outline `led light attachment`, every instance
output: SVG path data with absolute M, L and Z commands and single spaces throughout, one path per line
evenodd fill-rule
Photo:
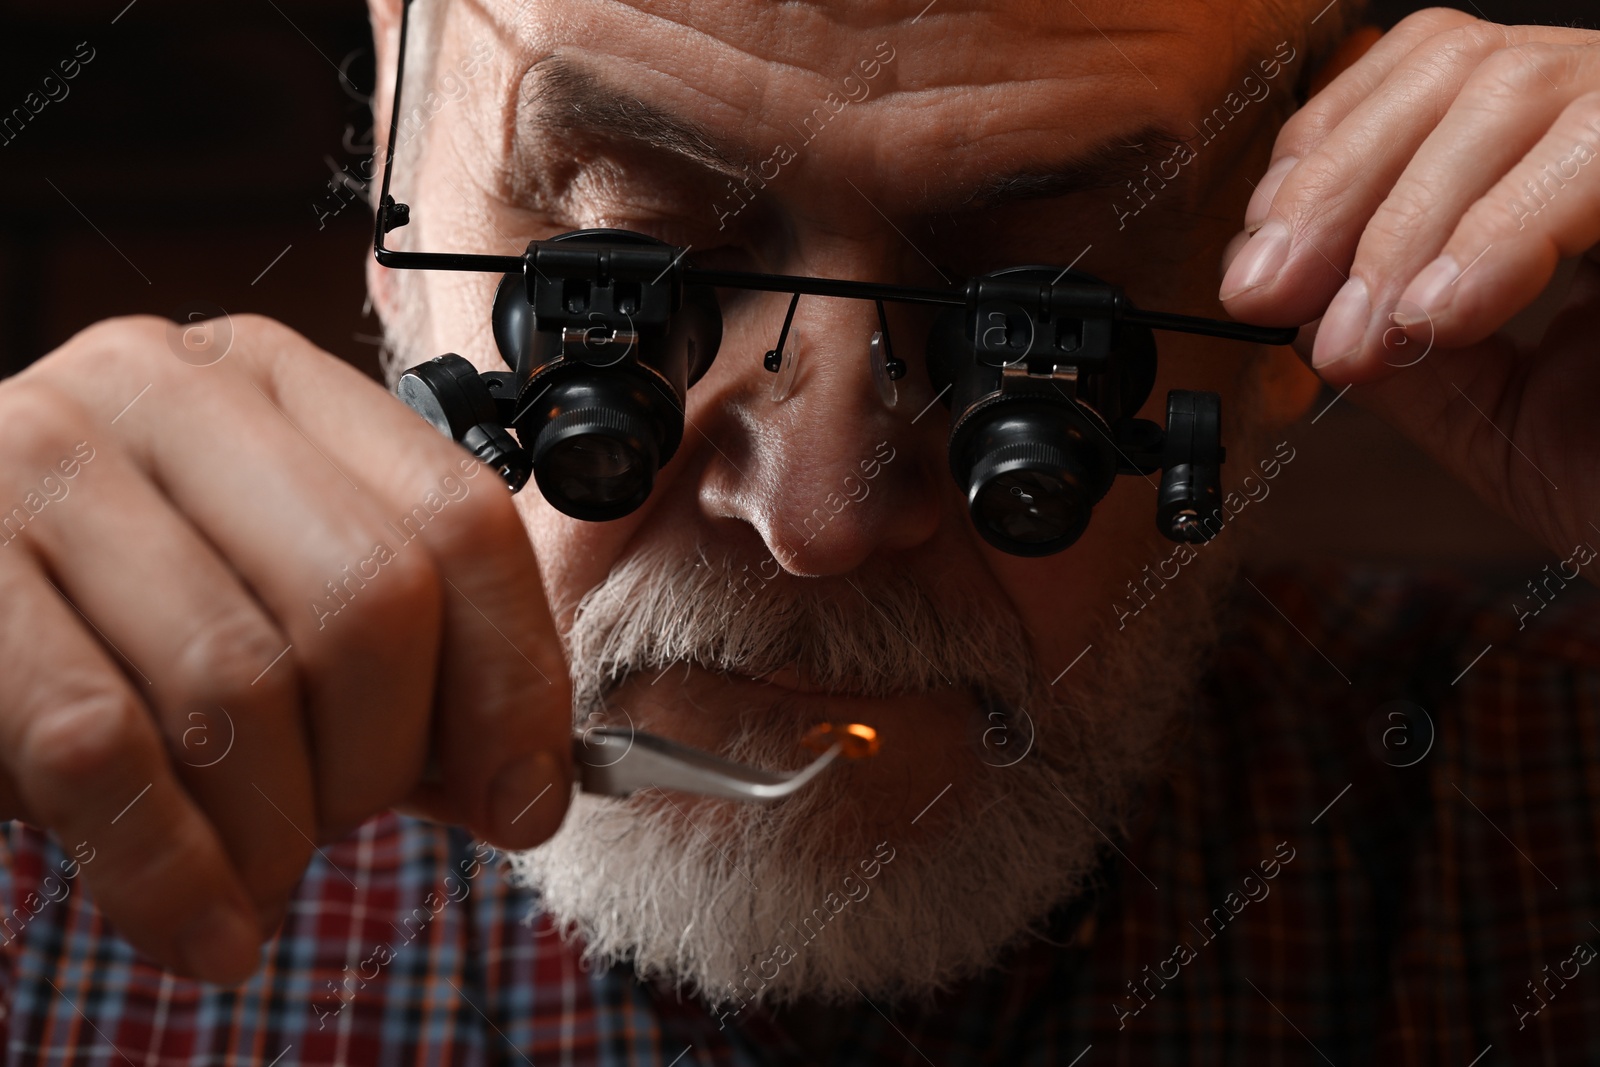
M 503 275 L 493 306 L 493 334 L 509 372 L 489 372 L 475 388 L 460 368 L 471 364 L 452 354 L 408 370 L 400 379 L 398 395 L 439 429 L 471 448 L 468 438 L 489 443 L 473 450 L 493 466 L 518 472 L 520 479 L 506 481 L 517 492 L 531 474 L 545 498 L 562 513 L 587 521 L 608 521 L 630 514 L 649 498 L 658 469 L 674 455 L 683 437 L 685 392 L 713 361 L 722 336 L 720 314 L 710 288 L 683 284 L 673 266 L 678 250 L 641 234 L 589 229 L 532 245 L 519 270 Z M 516 433 L 521 445 L 490 424 L 489 411 Z

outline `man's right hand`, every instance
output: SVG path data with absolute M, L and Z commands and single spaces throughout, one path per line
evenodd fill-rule
M 101 322 L 0 386 L 0 815 L 52 830 L 69 852 L 84 842 L 82 873 L 100 910 L 130 943 L 165 966 L 212 981 L 239 981 L 257 969 L 260 941 L 275 929 L 315 847 L 344 837 L 364 820 L 397 804 L 470 829 L 501 848 L 529 848 L 556 831 L 570 798 L 570 687 L 530 541 L 501 479 L 363 375 L 280 324 L 242 315 L 187 330 L 232 331 L 223 359 L 218 336 L 189 334 L 160 318 Z

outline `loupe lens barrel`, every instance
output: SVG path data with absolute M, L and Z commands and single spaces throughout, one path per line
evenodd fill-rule
M 1103 494 L 1107 476 L 1100 459 L 1058 412 L 1033 404 L 1001 405 L 976 415 L 973 425 L 960 435 L 957 479 L 967 495 L 972 522 L 988 544 L 1017 556 L 1046 556 L 1066 549 L 1084 533 L 1094 505 Z
M 661 444 L 668 431 L 660 423 L 673 414 L 650 404 L 636 385 L 600 370 L 582 373 L 552 385 L 534 405 L 541 420 L 531 450 L 534 478 L 541 492 L 555 509 L 580 520 L 598 522 L 620 519 L 640 507 L 650 496 L 660 462 Z

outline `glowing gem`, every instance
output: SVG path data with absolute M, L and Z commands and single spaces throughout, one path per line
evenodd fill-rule
M 820 723 L 811 729 L 802 740 L 801 744 L 813 751 L 824 751 L 836 744 L 840 745 L 840 755 L 847 759 L 859 759 L 875 755 L 880 747 L 876 731 L 869 726 L 854 723 L 846 724 Z

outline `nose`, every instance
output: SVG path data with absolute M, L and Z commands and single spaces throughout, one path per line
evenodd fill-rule
M 794 379 L 786 399 L 773 401 L 773 375 L 763 369 L 759 353 L 774 344 L 788 298 L 752 301 L 741 322 L 732 322 L 718 364 L 735 355 L 737 382 L 727 382 L 712 402 L 722 406 L 716 423 L 737 429 L 745 438 L 736 449 L 712 450 L 699 482 L 700 506 L 712 517 L 743 521 L 758 533 L 775 560 L 790 573 L 805 576 L 843 575 L 857 569 L 878 551 L 905 551 L 932 539 L 939 522 L 937 412 L 918 418 L 931 396 L 922 367 L 922 338 L 909 317 L 888 306 L 896 356 L 908 365 L 908 375 L 897 384 L 898 402 L 890 409 L 881 397 L 871 364 L 871 337 L 880 329 L 877 309 L 871 301 L 802 296 L 786 348 L 794 345 Z M 804 264 L 810 274 L 889 281 L 881 257 L 852 252 L 833 256 L 807 255 Z

